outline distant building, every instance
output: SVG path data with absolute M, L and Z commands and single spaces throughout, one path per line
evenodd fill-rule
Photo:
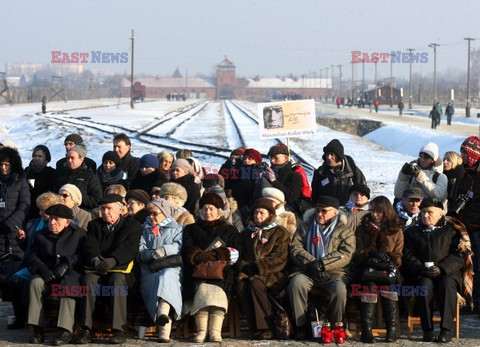
M 365 90 L 365 98 L 366 102 L 371 101 L 373 102 L 375 99 L 379 99 L 380 104 L 390 104 L 391 94 L 391 88 L 389 84 L 384 85 L 375 87 Z M 392 104 L 398 104 L 401 98 L 401 91 L 396 88 L 392 88 L 392 95 L 393 99 Z
M 134 90 L 136 97 L 153 98 L 166 98 L 170 95 L 184 95 L 188 98 L 223 99 L 236 99 L 256 101 L 294 99 L 313 98 L 317 99 L 324 98 L 331 89 L 331 79 L 309 78 L 302 77 L 297 79 L 289 78 L 237 78 L 234 65 L 226 56 L 216 67 L 216 78 L 210 79 L 182 76 L 177 67 L 172 77 L 142 78 L 135 78 Z M 130 81 L 122 78 L 121 87 L 121 97 L 130 97 Z

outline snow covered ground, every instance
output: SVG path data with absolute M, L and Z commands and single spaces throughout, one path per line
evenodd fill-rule
M 158 101 L 138 103 L 133 111 L 126 102 L 118 105 L 118 99 L 101 100 L 71 101 L 67 103 L 50 103 L 48 110 L 59 114 L 37 115 L 39 105 L 28 104 L 9 106 L 0 106 L 0 115 L 2 122 L 0 129 L 0 141 L 8 139 L 16 143 L 21 153 L 24 165 L 28 165 L 32 149 L 39 144 L 46 144 L 52 152 L 52 165 L 64 155 L 63 141 L 66 135 L 76 131 L 81 134 L 89 150 L 88 156 L 99 163 L 104 152 L 112 148 L 112 135 L 83 126 L 94 122 L 107 124 L 98 127 L 109 131 L 120 132 L 119 125 L 133 131 L 143 129 L 170 113 L 199 101 L 174 102 Z M 345 148 L 345 153 L 352 156 L 365 175 L 374 195 L 383 194 L 393 199 L 393 187 L 400 169 L 405 162 L 412 160 L 417 156 L 420 148 L 428 142 L 434 142 L 439 145 L 441 157 L 448 150 L 458 151 L 465 136 L 453 135 L 445 132 L 429 130 L 424 127 L 407 124 L 401 119 L 395 121 L 385 121 L 384 126 L 362 137 L 334 131 L 328 128 L 318 125 L 316 135 L 311 138 L 290 138 L 291 147 L 314 166 L 318 167 L 322 163 L 323 148 L 331 139 L 336 138 L 342 142 Z M 179 140 L 218 146 L 224 148 L 238 144 L 237 134 L 226 114 L 222 102 L 211 102 L 193 118 L 179 126 L 177 120 L 169 121 L 154 129 L 151 133 L 164 134 L 173 129 L 172 137 Z M 266 155 L 271 142 L 258 139 L 258 131 L 249 120 L 235 112 L 234 117 L 246 134 L 247 146 L 256 148 Z M 132 154 L 137 157 L 147 153 L 156 154 L 161 151 L 162 147 L 141 143 L 137 138 L 132 138 Z M 317 109 L 317 116 L 336 116 L 344 113 L 355 114 L 355 110 L 338 111 L 329 105 L 318 104 Z M 215 157 L 199 156 L 204 166 L 218 169 L 223 160 Z M 256 105 L 248 102 L 237 102 L 255 116 Z M 62 123 L 62 120 L 76 122 L 76 125 Z M 77 110 L 65 111 L 73 108 L 85 108 Z M 109 107 L 87 108 L 87 107 L 107 106 Z M 422 109 L 417 114 L 422 117 Z M 361 117 L 369 116 L 362 112 Z M 472 123 L 477 118 L 471 118 Z

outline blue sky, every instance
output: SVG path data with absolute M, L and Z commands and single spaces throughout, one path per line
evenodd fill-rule
M 467 63 L 467 44 L 463 37 L 477 37 L 471 48 L 480 48 L 480 36 L 477 17 L 480 12 L 480 2 L 476 1 L 357 1 L 283 0 L 255 1 L 207 0 L 133 1 L 88 0 L 80 1 L 2 1 L 4 27 L 8 34 L 2 38 L 2 48 L 0 52 L 0 72 L 6 62 L 32 62 L 46 63 L 51 60 L 51 51 L 74 52 L 97 51 L 118 53 L 130 51 L 130 30 L 136 30 L 136 48 L 135 65 L 138 72 L 156 75 L 170 75 L 177 67 L 184 73 L 188 69 L 190 76 L 199 73 L 210 74 L 226 54 L 236 65 L 238 76 L 273 76 L 291 73 L 299 75 L 322 69 L 325 77 L 325 66 L 343 64 L 347 79 L 351 76 L 351 51 L 376 52 L 405 51 L 409 48 L 428 53 L 429 63 L 415 65 L 414 71 L 429 74 L 433 69 L 433 50 L 427 46 L 433 41 L 442 45 L 437 49 L 438 71 L 449 69 L 465 71 Z M 130 70 L 129 64 L 88 64 L 87 68 L 94 67 L 114 70 L 121 73 Z M 390 64 L 378 64 L 379 79 L 390 75 Z M 394 73 L 405 77 L 408 73 L 408 64 L 395 64 Z M 366 75 L 373 74 L 373 63 L 366 67 Z M 356 72 L 361 75 L 361 67 Z

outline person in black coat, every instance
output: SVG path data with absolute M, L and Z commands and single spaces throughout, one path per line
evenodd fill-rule
M 139 189 L 143 190 L 147 192 L 151 192 L 154 187 L 160 187 L 168 181 L 166 177 L 159 169 L 159 161 L 157 157 L 151 154 L 147 154 L 142 156 L 139 162 L 139 169 L 136 174 L 131 183 L 130 189 Z
M 83 139 L 80 135 L 74 133 L 67 136 L 64 142 L 64 145 L 66 150 L 66 154 L 76 145 L 83 144 L 84 146 Z M 65 157 L 57 161 L 56 166 L 56 170 L 57 176 L 61 176 L 68 169 L 67 162 L 67 158 Z M 96 172 L 97 166 L 94 160 L 90 158 L 86 157 L 84 159 L 84 163 L 91 172 L 94 173 Z
M 139 167 L 138 158 L 131 156 L 131 142 L 129 137 L 125 133 L 120 133 L 114 137 L 113 142 L 113 147 L 114 151 L 118 154 L 121 160 L 122 165 L 122 169 L 126 174 L 126 180 L 130 183 L 135 176 L 137 172 Z
M 421 288 L 421 294 L 416 299 L 416 304 L 420 314 L 422 328 L 424 333 L 423 340 L 427 342 L 433 341 L 433 302 L 434 296 L 440 310 L 441 322 L 441 331 L 435 341 L 440 342 L 450 342 L 457 297 L 457 292 L 462 288 L 462 274 L 461 270 L 466 260 L 465 254 L 460 251 L 461 232 L 447 222 L 443 214 L 443 203 L 437 200 L 423 199 L 421 206 L 421 220 L 415 225 L 406 229 L 404 239 L 404 253 L 402 270 L 406 279 L 412 281 Z
M 436 129 L 437 125 L 439 124 L 440 116 L 436 106 L 434 105 L 429 115 L 429 118 L 431 118 L 431 127 L 432 129 Z
M 32 152 L 32 159 L 29 165 L 25 169 L 26 178 L 29 185 L 31 198 L 30 207 L 27 217 L 27 221 L 31 219 L 39 217 L 39 210 L 36 205 L 36 200 L 38 196 L 53 189 L 53 183 L 55 175 L 55 169 L 47 165 L 51 160 L 51 155 L 49 149 L 43 145 L 37 145 Z
M 210 341 L 215 342 L 221 342 L 221 329 L 225 313 L 228 307 L 228 299 L 231 294 L 234 281 L 234 272 L 232 267 L 228 266 L 223 270 L 223 279 L 195 279 L 192 274 L 195 267 L 199 264 L 211 261 L 222 260 L 231 265 L 231 247 L 238 257 L 238 251 L 240 243 L 239 232 L 235 227 L 227 223 L 223 215 L 224 201 L 220 196 L 214 193 L 205 193 L 199 202 L 201 220 L 186 226 L 183 232 L 183 241 L 182 254 L 185 266 L 184 285 L 184 300 L 193 300 L 189 313 L 195 316 L 197 332 L 194 342 L 204 342 L 208 326 Z
M 235 182 L 233 177 L 238 176 L 239 168 L 242 163 L 242 159 L 245 149 L 244 147 L 239 147 L 232 151 L 230 155 L 230 158 L 225 161 L 222 165 L 219 170 L 219 175 L 223 176 L 224 182 L 224 187 L 227 197 L 232 197 L 232 188 Z
M 82 203 L 80 207 L 88 211 L 98 206 L 98 203 L 103 194 L 101 186 L 96 174 L 92 173 L 84 163 L 84 159 L 87 153 L 87 148 L 83 145 L 76 145 L 67 153 L 67 165 L 68 169 L 64 172 L 62 176 L 57 176 L 54 187 L 54 191 L 58 191 L 64 185 L 69 183 L 78 187 L 82 194 Z
M 28 322 L 30 330 L 30 337 L 29 342 L 35 344 L 43 343 L 44 339 L 42 323 L 44 319 L 43 314 L 43 295 L 61 296 L 57 325 L 60 331 L 58 336 L 52 341 L 55 346 L 69 343 L 72 338 L 76 302 L 75 298 L 81 296 L 80 281 L 83 271 L 81 251 L 83 242 L 86 234 L 85 230 L 71 223 L 74 213 L 66 206 L 62 204 L 56 204 L 48 208 L 44 213 L 49 216 L 48 227 L 33 234 L 31 243 L 27 252 L 25 262 L 33 276 L 30 280 Z
M 101 186 L 103 192 L 109 186 L 113 184 L 119 184 L 123 186 L 128 189 L 127 182 L 124 178 L 127 176 L 123 171 L 121 165 L 121 161 L 117 153 L 113 151 L 108 151 L 103 154 L 102 160 L 102 165 L 98 168 L 97 173 L 97 177 L 101 185 Z
M 451 123 L 452 117 L 454 113 L 454 109 L 451 103 L 449 102 L 446 107 L 445 112 L 446 117 L 447 115 L 447 125 L 451 125 Z
M 171 177 L 171 182 L 179 184 L 185 188 L 187 192 L 187 199 L 183 207 L 187 209 L 191 214 L 195 214 L 195 206 L 196 202 L 200 199 L 200 190 L 199 186 L 195 182 L 195 178 L 193 175 L 193 169 L 190 165 L 186 159 L 178 159 L 172 164 Z
M 104 196 L 100 202 L 102 217 L 91 221 L 88 226 L 88 231 L 83 250 L 83 255 L 86 266 L 86 273 L 81 282 L 90 288 L 98 285 L 115 287 L 118 295 L 110 295 L 110 309 L 113 319 L 112 324 L 113 334 L 109 342 L 116 344 L 125 343 L 126 339 L 125 331 L 127 320 L 127 297 L 128 287 L 133 284 L 133 276 L 132 272 L 133 262 L 138 252 L 142 230 L 141 224 L 132 219 L 121 216 L 123 205 L 123 198 L 117 194 L 109 194 Z M 80 324 L 83 330 L 75 342 L 79 344 L 91 343 L 92 337 L 91 331 L 92 327 L 92 317 L 95 306 L 96 296 L 90 290 L 81 305 L 81 313 Z
M 238 174 L 232 178 L 232 195 L 238 203 L 239 208 L 242 212 L 242 216 L 245 221 L 247 219 L 248 211 L 245 207 L 255 200 L 255 188 L 261 180 L 262 166 L 262 154 L 253 148 L 248 148 L 244 151 L 243 158 L 243 164 L 240 166 Z M 261 196 L 261 190 L 259 186 L 258 191 Z
M 362 172 L 355 164 L 353 159 L 349 156 L 344 154 L 344 148 L 339 140 L 333 138 L 323 149 L 324 154 L 323 156 L 324 162 L 319 168 L 315 170 L 312 181 L 312 201 L 315 205 L 317 197 L 326 195 L 339 199 L 340 206 L 344 206 L 349 201 L 349 188 L 355 184 L 361 184 L 366 185 L 366 181 Z
M 2 301 L 8 301 L 14 298 L 11 297 L 9 279 L 14 273 L 19 270 L 24 253 L 16 236 L 18 229 L 23 229 L 26 216 L 29 210 L 30 200 L 30 194 L 29 189 L 22 166 L 22 162 L 17 150 L 9 147 L 4 147 L 0 149 L 0 258 L 1 262 L 0 269 L 0 284 L 2 291 Z

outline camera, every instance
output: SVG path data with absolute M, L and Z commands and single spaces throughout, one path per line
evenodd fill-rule
M 269 168 L 269 164 L 266 162 L 261 162 L 263 163 L 258 164 L 258 168 L 262 170 L 265 170 Z

